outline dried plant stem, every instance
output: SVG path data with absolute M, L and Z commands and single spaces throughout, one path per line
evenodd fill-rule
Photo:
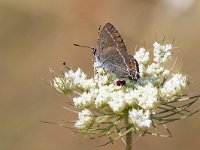
M 126 136 L 126 150 L 132 150 L 132 131 L 131 131 L 127 133 Z M 128 123 L 128 115 L 125 119 L 126 130 L 127 132 L 130 128 L 130 125 Z

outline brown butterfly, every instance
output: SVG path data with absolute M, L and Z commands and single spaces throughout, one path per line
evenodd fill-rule
M 128 54 L 127 49 L 120 35 L 116 29 L 111 23 L 107 23 L 102 29 L 99 29 L 99 33 L 97 43 L 97 48 L 93 48 L 89 47 L 87 48 L 91 48 L 95 57 L 95 61 L 100 65 L 96 67 L 101 67 L 107 70 L 112 72 L 117 78 L 128 78 L 137 81 L 139 77 L 139 69 L 138 64 L 136 60 L 133 56 Z M 81 45 L 73 44 L 76 46 L 80 46 Z M 81 46 L 84 47 L 88 47 L 86 46 Z

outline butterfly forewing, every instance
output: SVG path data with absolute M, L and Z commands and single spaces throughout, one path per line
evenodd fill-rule
M 131 77 L 131 79 L 133 79 L 137 78 L 139 71 L 139 69 L 137 72 L 136 60 L 129 57 L 126 47 L 120 35 L 116 29 L 112 24 L 108 23 L 101 29 L 99 36 L 99 38 L 97 42 L 97 50 L 95 54 L 96 60 L 96 61 L 100 62 L 101 66 L 102 67 L 110 71 L 114 74 L 119 78 L 127 77 Z
M 123 50 L 123 51 L 127 51 L 127 50 L 120 35 L 116 29 L 112 24 L 108 23 L 102 28 L 102 29 L 100 33 L 99 41 L 99 45 L 98 48 L 102 50 L 104 50 L 109 47 L 115 46 L 116 48 L 116 46 L 124 49 Z
M 130 63 L 128 57 L 128 53 L 126 48 L 120 35 L 116 29 L 112 24 L 108 23 L 102 28 L 102 29 L 99 36 L 98 49 L 98 56 L 97 56 L 100 61 L 101 62 L 102 62 L 105 68 L 111 67 L 107 66 L 108 64 L 109 66 L 111 61 L 115 66 L 115 64 L 119 66 L 118 68 L 121 67 L 126 68 L 130 66 Z M 113 73 L 115 69 L 116 68 L 113 68 L 113 71 L 111 70 Z

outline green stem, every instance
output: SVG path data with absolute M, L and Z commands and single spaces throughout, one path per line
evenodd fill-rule
M 127 133 L 126 136 L 126 150 L 132 150 L 132 131 L 131 131 Z M 128 124 L 128 115 L 125 119 L 126 130 L 127 132 L 130 128 L 130 126 Z

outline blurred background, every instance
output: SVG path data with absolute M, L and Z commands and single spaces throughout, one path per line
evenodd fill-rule
M 0 89 L 0 149 L 3 150 L 66 150 L 107 150 L 111 149 L 120 150 L 124 148 L 122 141 L 117 141 L 115 145 L 111 145 L 104 147 L 96 147 L 101 144 L 101 140 L 91 140 L 85 139 L 83 135 L 75 134 L 69 130 L 55 125 L 40 123 L 41 120 L 48 121 L 69 120 L 75 118 L 72 113 L 65 110 L 62 107 L 68 98 L 55 91 L 49 84 L 52 77 L 49 71 L 49 67 L 53 69 L 59 74 L 62 67 L 62 62 L 65 61 L 67 65 L 75 69 L 80 67 L 91 76 L 93 71 L 92 66 L 92 54 L 90 50 L 74 47 L 72 43 L 77 43 L 95 47 L 97 39 L 97 31 L 100 24 L 103 25 L 107 22 L 111 22 L 119 31 L 125 41 L 130 54 L 134 53 L 136 45 L 141 46 L 146 42 L 148 47 L 151 48 L 156 36 L 160 40 L 166 34 L 169 42 L 175 38 L 174 45 L 179 47 L 179 64 L 181 64 L 181 71 L 188 75 L 191 79 L 190 94 L 196 94 L 200 93 L 200 17 L 200 1 L 196 0 L 100 0 L 96 1 L 92 0 L 61 0 L 57 1 L 45 0 L 0 0 L 0 64 L 1 68 Z M 200 150 L 200 144 L 199 140 L 200 130 L 200 113 L 189 118 L 170 124 L 169 127 L 173 134 L 173 138 L 163 138 L 148 136 L 141 138 L 134 143 L 134 150 L 175 150 L 179 149 L 184 150 Z M 193 110 L 200 108 L 200 104 L 196 104 Z

